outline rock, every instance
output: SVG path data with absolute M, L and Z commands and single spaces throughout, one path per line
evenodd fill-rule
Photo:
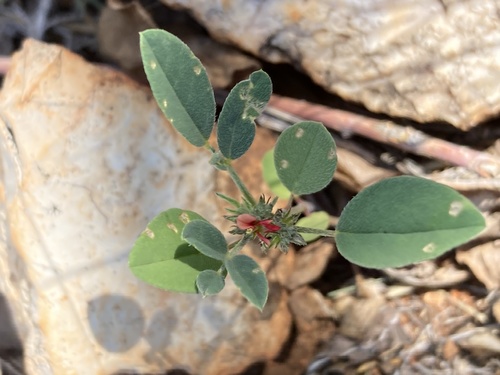
M 223 229 L 221 218 L 224 209 L 214 195 L 214 189 L 226 193 L 219 182 L 223 180 L 208 164 L 209 154 L 186 143 L 164 119 L 149 90 L 111 69 L 92 65 L 61 47 L 28 40 L 20 52 L 16 53 L 0 94 L 0 154 L 2 159 L 0 242 L 0 289 L 5 293 L 14 312 L 14 318 L 27 330 L 23 334 L 27 374 L 43 375 L 91 375 L 123 372 L 160 373 L 173 369 L 182 369 L 191 374 L 232 374 L 240 372 L 253 363 L 264 361 L 277 355 L 289 334 L 291 318 L 287 305 L 287 294 L 279 284 L 273 283 L 267 307 L 262 314 L 243 299 L 231 282 L 218 297 L 203 299 L 196 295 L 175 294 L 150 287 L 133 276 L 127 265 L 127 257 L 132 245 L 149 220 L 163 209 L 177 207 L 194 210 Z M 273 138 L 258 132 L 258 143 L 272 143 Z
M 307 1 L 293 0 L 284 2 L 279 0 L 257 1 L 240 0 L 220 1 L 188 0 L 161 0 L 166 5 L 189 9 L 216 39 L 234 44 L 245 50 L 274 63 L 288 62 L 306 72 L 316 83 L 348 100 L 360 102 L 372 111 L 385 113 L 397 117 L 407 117 L 420 122 L 446 121 L 462 129 L 467 129 L 498 113 L 500 109 L 500 92 L 497 88 L 500 80 L 500 60 L 496 57 L 500 51 L 500 24 L 496 0 L 470 1 L 442 1 L 434 0 L 412 1 L 364 1 L 350 0 L 339 2 L 324 0 Z

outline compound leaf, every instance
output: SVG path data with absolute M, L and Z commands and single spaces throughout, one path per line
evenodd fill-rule
M 195 220 L 187 223 L 182 232 L 182 238 L 188 243 L 196 248 L 201 253 L 209 257 L 220 260 L 224 260 L 227 250 L 227 243 L 223 235 L 216 227 L 204 220 Z
M 186 44 L 173 35 L 163 30 L 152 29 L 140 32 L 140 47 L 144 68 L 154 96 L 159 106 L 169 121 L 191 144 L 200 147 L 206 143 L 212 131 L 215 119 L 215 103 L 214 94 L 205 69 Z
M 284 186 L 294 194 L 300 195 L 309 194 L 319 191 L 328 185 L 332 179 L 337 163 L 336 148 L 335 143 L 331 135 L 321 123 L 310 121 L 306 121 L 297 123 L 284 131 L 280 136 L 276 144 L 274 154 L 274 161 L 278 176 Z
M 222 264 L 222 262 L 206 256 L 201 253 L 181 238 L 181 234 L 186 224 L 193 220 L 205 220 L 199 215 L 191 211 L 174 208 L 161 213 L 152 220 L 136 241 L 129 256 L 129 266 L 134 275 L 147 283 L 162 289 L 188 293 L 197 293 L 196 280 L 200 272 L 207 269 L 218 270 Z
M 485 222 L 483 216 L 469 200 L 451 188 L 425 179 L 409 176 L 401 176 L 387 179 L 370 186 L 361 192 L 348 203 L 341 215 L 337 228 L 336 241 L 339 252 L 347 259 L 353 263 L 370 268 L 398 267 L 437 257 L 449 250 L 470 240 L 485 228 Z
M 224 288 L 225 284 L 224 277 L 217 272 L 213 270 L 203 270 L 198 276 L 196 280 L 196 284 L 199 292 L 204 297 L 217 294 Z
M 230 92 L 223 106 L 218 120 L 217 131 L 217 135 L 218 145 L 222 154 L 226 157 L 232 159 L 236 159 L 242 156 L 249 148 L 254 140 L 255 132 L 255 125 L 254 120 L 261 114 L 270 98 L 272 90 L 272 84 L 268 75 L 264 71 L 260 70 L 251 74 L 249 79 L 239 82 Z
M 228 272 L 235 284 L 246 299 L 261 311 L 266 303 L 268 295 L 268 283 L 264 272 L 253 259 L 245 255 L 239 254 L 225 260 L 225 265 Z

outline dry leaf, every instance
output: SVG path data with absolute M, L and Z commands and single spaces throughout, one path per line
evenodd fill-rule
M 500 240 L 486 243 L 464 251 L 458 251 L 456 257 L 457 261 L 468 266 L 476 278 L 484 284 L 488 290 L 491 290 L 500 288 Z

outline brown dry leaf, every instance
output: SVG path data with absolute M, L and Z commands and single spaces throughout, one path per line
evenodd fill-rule
M 477 329 L 477 330 L 470 332 L 470 334 L 465 335 L 465 337 L 457 340 L 457 344 L 461 347 L 469 351 L 474 355 L 479 358 L 483 359 L 489 357 L 498 357 L 500 354 L 500 339 L 492 330 L 486 329 Z
M 468 266 L 476 278 L 484 284 L 488 290 L 491 290 L 500 288 L 500 240 L 485 243 L 468 250 L 457 252 L 456 257 L 457 261 Z
M 334 178 L 342 183 L 342 185 L 349 189 L 349 190 L 358 192 L 370 185 L 384 179 L 397 175 L 396 172 L 383 168 L 375 166 L 358 154 L 343 148 L 337 148 L 338 163 Z
M 383 270 L 383 272 L 392 278 L 397 280 L 407 285 L 418 287 L 439 288 L 448 287 L 459 284 L 469 278 L 469 273 L 466 271 L 458 269 L 453 263 L 447 262 L 444 263 L 439 266 L 433 261 L 425 261 L 408 267 L 398 268 L 388 268 Z
M 299 287 L 313 282 L 321 276 L 335 251 L 335 246 L 332 240 L 322 238 L 297 251 L 294 269 L 285 285 L 288 289 L 293 290 Z
M 286 358 L 282 358 L 284 364 L 276 361 L 267 364 L 264 375 L 279 375 L 283 374 L 292 375 L 301 375 L 307 366 L 320 347 L 326 343 L 334 333 L 335 327 L 332 317 L 333 312 L 330 302 L 322 295 L 318 291 L 308 287 L 304 287 L 295 290 L 290 294 L 289 304 L 296 326 L 297 331 L 289 344 L 290 348 L 286 354 Z
M 437 290 L 388 301 L 381 299 L 357 299 L 351 296 L 342 297 L 334 300 L 334 309 L 340 317 L 340 328 L 307 369 L 306 375 L 325 375 L 333 373 L 354 374 L 369 369 L 375 373 L 429 374 L 443 371 L 447 373 L 468 374 L 481 370 L 485 373 L 493 373 L 500 368 L 494 357 L 484 359 L 479 363 L 470 360 L 470 356 L 463 352 L 457 344 L 458 340 L 469 338 L 480 332 L 488 332 L 487 328 L 477 328 L 475 318 L 478 314 L 471 314 L 472 310 L 483 314 L 475 307 L 478 303 L 474 296 L 462 291 Z M 497 340 L 491 334 L 472 344 L 478 348 L 490 342 L 493 346 L 489 353 L 496 350 Z M 488 328 L 489 321 L 484 321 Z
M 102 56 L 111 60 L 127 71 L 132 71 L 137 68 L 142 67 L 142 63 L 139 46 L 139 32 L 156 26 L 152 19 L 137 1 L 128 2 L 127 4 L 117 1 L 110 1 L 108 6 L 103 8 L 99 20 L 98 31 L 99 51 Z

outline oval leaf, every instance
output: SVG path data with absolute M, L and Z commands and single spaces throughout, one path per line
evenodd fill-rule
M 172 125 L 192 144 L 199 147 L 203 146 L 208 139 L 213 128 L 215 117 L 215 103 L 214 94 L 205 69 L 186 44 L 173 35 L 163 30 L 151 29 L 140 33 L 140 47 L 144 68 L 154 96 L 159 106 Z
M 311 213 L 308 217 L 304 217 L 297 221 L 296 225 L 298 226 L 316 229 L 322 230 L 326 230 L 329 225 L 329 216 L 327 212 L 321 211 Z M 321 236 L 317 234 L 305 233 L 301 233 L 301 235 L 306 242 L 310 242 L 315 240 Z
M 227 250 L 227 244 L 223 234 L 215 227 L 211 224 L 204 220 L 194 220 L 187 224 L 182 231 L 182 238 L 188 243 L 196 248 L 201 253 L 209 257 L 220 260 L 224 260 Z
M 264 71 L 260 70 L 251 74 L 248 80 L 240 81 L 230 92 L 224 104 L 218 120 L 217 131 L 217 137 L 219 149 L 224 156 L 231 159 L 236 159 L 242 156 L 249 148 L 254 140 L 255 132 L 255 119 L 261 114 L 270 98 L 272 90 L 272 84 L 268 75 Z
M 291 195 L 290 191 L 285 187 L 279 179 L 274 162 L 274 148 L 266 152 L 262 160 L 262 168 L 263 178 L 266 183 L 269 187 L 273 194 L 283 199 L 289 199 Z
M 268 283 L 264 272 L 253 259 L 245 255 L 240 254 L 225 260 L 225 265 L 229 274 L 238 288 L 246 299 L 261 311 L 266 303 L 268 295 Z
M 434 258 L 459 245 L 468 241 L 484 229 L 485 223 L 483 216 L 470 201 L 453 189 L 426 179 L 408 176 L 402 176 L 387 179 L 366 188 L 348 203 L 341 215 L 337 228 L 336 242 L 339 252 L 348 260 L 363 267 L 374 268 L 399 267 Z
M 196 284 L 199 292 L 204 297 L 217 294 L 224 288 L 225 284 L 224 278 L 217 272 L 212 270 L 206 270 L 201 272 L 198 276 L 196 280 Z
M 181 234 L 186 224 L 193 220 L 205 220 L 199 215 L 190 211 L 174 208 L 161 213 L 151 221 L 135 243 L 129 256 L 129 266 L 134 275 L 145 282 L 162 289 L 180 292 L 197 293 L 196 280 L 200 272 L 207 269 L 218 270 L 223 263 L 200 253 L 181 238 Z
M 321 123 L 309 121 L 305 121 L 296 124 L 285 130 L 279 137 L 275 147 L 274 156 L 274 161 L 278 176 L 282 183 L 294 194 L 301 195 L 313 193 L 319 191 L 328 185 L 332 179 L 337 164 L 336 149 L 335 143 L 331 135 Z

